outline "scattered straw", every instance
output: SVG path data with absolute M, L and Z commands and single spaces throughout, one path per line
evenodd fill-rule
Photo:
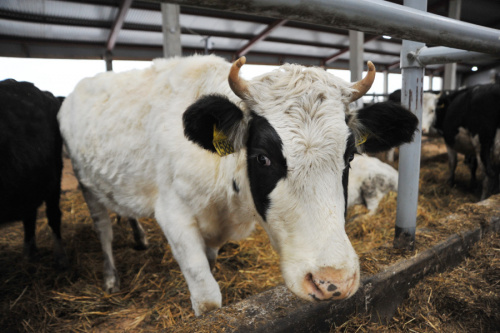
M 55 271 L 52 265 L 51 237 L 44 210 L 40 209 L 37 228 L 37 241 L 40 251 L 40 261 L 35 263 L 26 262 L 22 255 L 23 232 L 21 222 L 1 226 L 0 243 L 0 324 L 2 331 L 45 332 L 146 332 L 162 329 L 168 331 L 181 327 L 183 322 L 193 317 L 187 285 L 160 229 L 153 219 L 142 219 L 151 247 L 144 251 L 133 250 L 134 239 L 127 222 L 114 223 L 114 254 L 121 280 L 121 292 L 107 296 L 102 291 L 102 252 L 80 190 L 66 192 L 62 195 L 61 206 L 63 213 L 63 236 L 71 265 L 69 270 L 62 272 Z M 500 245 L 497 239 L 485 245 L 484 255 L 491 262 L 492 270 L 484 263 L 475 263 L 475 256 L 460 272 L 461 276 L 454 278 L 445 274 L 432 277 L 410 292 L 409 301 L 401 306 L 395 318 L 387 325 L 372 323 L 369 318 L 353 318 L 332 331 L 349 332 L 398 331 L 435 332 L 475 331 L 476 327 L 488 331 L 491 322 L 498 320 L 499 270 Z M 475 227 L 482 222 L 474 219 L 474 208 L 463 204 L 478 201 L 478 194 L 468 190 L 469 170 L 460 162 L 457 171 L 457 185 L 453 187 L 446 186 L 447 166 L 442 142 L 434 140 L 424 145 L 417 225 L 417 252 L 422 251 L 458 231 Z M 262 228 L 258 228 L 252 236 L 240 242 L 230 242 L 221 248 L 214 275 L 221 289 L 224 306 L 283 283 L 279 270 L 279 260 Z M 376 215 L 367 215 L 366 207 L 356 206 L 348 211 L 346 230 L 360 258 L 363 275 L 374 274 L 393 262 L 415 254 L 392 249 L 397 195 L 392 192 L 383 199 Z M 469 222 L 457 224 L 452 218 L 444 223 L 440 220 L 460 208 L 471 217 Z M 464 288 L 456 286 L 466 279 L 475 279 Z M 474 316 L 479 319 L 473 325 L 468 321 Z M 488 290 L 484 286 L 487 281 L 493 288 Z M 470 270 L 475 270 L 474 276 L 469 275 Z

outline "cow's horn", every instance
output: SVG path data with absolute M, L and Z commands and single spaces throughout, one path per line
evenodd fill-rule
M 230 87 L 235 94 L 242 99 L 248 98 L 248 82 L 242 78 L 239 77 L 239 71 L 242 66 L 246 63 L 246 57 L 242 56 L 233 63 L 230 71 L 228 79 Z
M 353 102 L 362 97 L 371 87 L 374 81 L 375 77 L 376 70 L 374 64 L 370 61 L 368 61 L 367 64 L 368 68 L 368 72 L 366 76 L 361 80 L 355 83 L 350 87 L 355 90 L 357 91 L 354 91 L 351 97 L 350 102 Z

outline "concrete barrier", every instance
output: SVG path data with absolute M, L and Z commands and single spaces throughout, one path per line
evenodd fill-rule
M 311 303 L 297 298 L 284 286 L 279 286 L 234 304 L 222 308 L 188 322 L 177 330 L 180 332 L 328 332 L 333 325 L 339 326 L 350 316 L 357 313 L 361 314 L 370 313 L 382 321 L 390 319 L 401 302 L 407 295 L 409 290 L 427 275 L 443 271 L 456 266 L 467 256 L 471 247 L 487 233 L 500 231 L 500 194 L 474 205 L 474 219 L 481 225 L 473 230 L 455 234 L 431 248 L 409 259 L 398 262 L 378 274 L 363 278 L 360 290 L 348 300 Z M 464 213 L 458 213 L 445 218 L 443 222 L 470 218 Z

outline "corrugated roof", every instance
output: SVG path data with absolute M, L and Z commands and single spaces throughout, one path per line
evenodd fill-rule
M 184 54 L 204 53 L 206 44 L 210 53 L 215 53 L 230 59 L 236 57 L 239 50 L 271 25 L 279 23 L 275 29 L 264 39 L 252 45 L 246 55 L 249 63 L 266 64 L 278 64 L 285 61 L 301 63 L 307 65 L 323 65 L 335 55 L 334 61 L 326 63 L 328 67 L 347 68 L 349 53 L 342 51 L 349 46 L 348 31 L 331 27 L 319 26 L 291 21 L 280 22 L 276 19 L 252 15 L 182 6 L 180 20 L 182 30 L 181 41 Z M 88 1 L 66 0 L 1 0 L 0 5 L 0 56 L 68 58 L 103 58 L 111 31 L 123 2 L 116 0 Z M 112 51 L 113 58 L 132 60 L 149 60 L 156 57 L 161 57 L 163 52 L 162 19 L 160 4 L 136 0 L 127 11 Z M 373 61 L 379 69 L 398 70 L 401 41 L 396 39 L 387 40 L 379 36 L 365 35 L 364 59 Z M 500 2 L 484 0 L 462 0 L 462 20 L 492 28 L 500 29 Z M 440 15 L 447 15 L 449 0 L 428 0 L 429 12 Z M 428 66 L 428 70 L 441 71 L 442 66 Z M 459 70 L 469 70 L 471 64 L 459 65 Z M 495 66 L 500 63 L 490 61 L 482 66 Z M 402 4 L 402 0 L 392 2 Z M 206 37 L 210 37 L 207 44 Z

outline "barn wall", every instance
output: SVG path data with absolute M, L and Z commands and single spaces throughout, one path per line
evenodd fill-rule
M 500 65 L 497 67 L 467 76 L 464 80 L 463 84 L 468 87 L 475 85 L 481 84 L 485 84 L 494 83 L 496 78 L 496 82 L 500 82 Z

